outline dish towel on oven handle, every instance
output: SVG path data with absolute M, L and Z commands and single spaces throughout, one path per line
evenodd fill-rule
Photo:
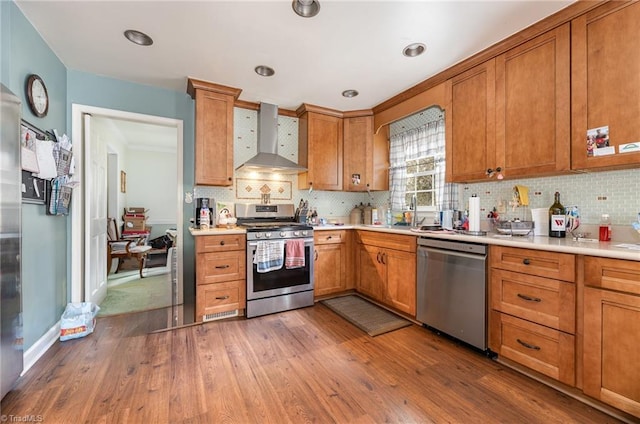
M 286 241 L 285 262 L 285 268 L 289 269 L 300 268 L 305 266 L 305 243 L 303 239 L 294 239 Z
M 257 273 L 264 273 L 280 269 L 282 268 L 284 261 L 284 240 L 273 240 L 271 241 L 258 241 L 256 245 L 256 250 L 254 256 L 253 263 L 257 265 Z

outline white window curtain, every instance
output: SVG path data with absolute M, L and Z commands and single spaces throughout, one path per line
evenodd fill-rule
M 390 196 L 393 210 L 407 210 L 408 206 L 405 200 L 407 181 L 406 162 L 433 155 L 436 168 L 435 182 L 436 196 L 436 203 L 438 210 L 457 208 L 457 188 L 455 184 L 445 183 L 445 122 L 442 118 L 392 136 L 390 140 Z

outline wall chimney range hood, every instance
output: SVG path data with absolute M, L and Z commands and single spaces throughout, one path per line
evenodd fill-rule
M 235 169 L 241 171 L 274 172 L 292 174 L 303 172 L 307 169 L 277 154 L 278 138 L 278 106 L 266 103 L 260 103 L 260 107 L 258 115 L 258 127 L 257 136 L 258 154 Z

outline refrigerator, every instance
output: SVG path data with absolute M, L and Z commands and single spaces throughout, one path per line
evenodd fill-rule
M 13 387 L 23 369 L 22 306 L 21 299 L 21 195 L 20 130 L 21 104 L 20 99 L 4 86 L 0 84 L 0 242 L 0 317 L 1 321 L 0 340 L 0 398 L 4 397 Z

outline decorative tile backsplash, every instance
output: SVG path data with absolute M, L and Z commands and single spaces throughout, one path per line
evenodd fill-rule
M 640 169 L 616 171 L 584 173 L 562 176 L 498 181 L 494 178 L 485 182 L 460 185 L 459 190 L 461 208 L 465 208 L 471 195 L 476 194 L 480 197 L 481 207 L 485 215 L 502 201 L 508 211 L 502 215 L 506 218 L 531 218 L 523 208 L 512 209 L 509 205 L 515 184 L 529 187 L 530 208 L 549 207 L 553 202 L 554 191 L 560 191 L 563 206 L 578 205 L 584 224 L 597 224 L 602 213 L 609 213 L 614 225 L 627 225 L 636 220 L 640 209 Z M 283 181 L 277 186 L 285 188 L 279 199 L 272 197 L 277 202 L 285 201 L 298 204 L 301 199 L 308 200 L 311 207 L 316 207 L 320 217 L 331 218 L 348 216 L 354 205 L 371 203 L 375 207 L 384 208 L 388 200 L 388 192 L 356 193 L 313 190 L 310 194 L 307 190 L 298 190 L 297 175 L 240 172 L 236 171 L 234 185 L 227 187 L 195 187 L 195 197 L 211 197 L 224 202 L 252 202 L 261 200 L 259 194 L 254 198 L 248 196 L 246 190 L 247 184 L 237 185 L 238 178 L 245 183 L 249 180 L 254 180 L 253 185 L 270 181 Z M 256 155 L 257 151 L 257 111 L 234 108 L 234 168 Z M 278 153 L 294 162 L 298 161 L 298 118 L 279 116 Z M 393 123 L 389 129 L 392 134 L 413 128 L 438 118 L 443 112 L 438 108 L 431 108 Z M 291 200 L 287 199 L 287 187 L 291 187 Z M 241 194 L 236 190 L 245 190 Z

